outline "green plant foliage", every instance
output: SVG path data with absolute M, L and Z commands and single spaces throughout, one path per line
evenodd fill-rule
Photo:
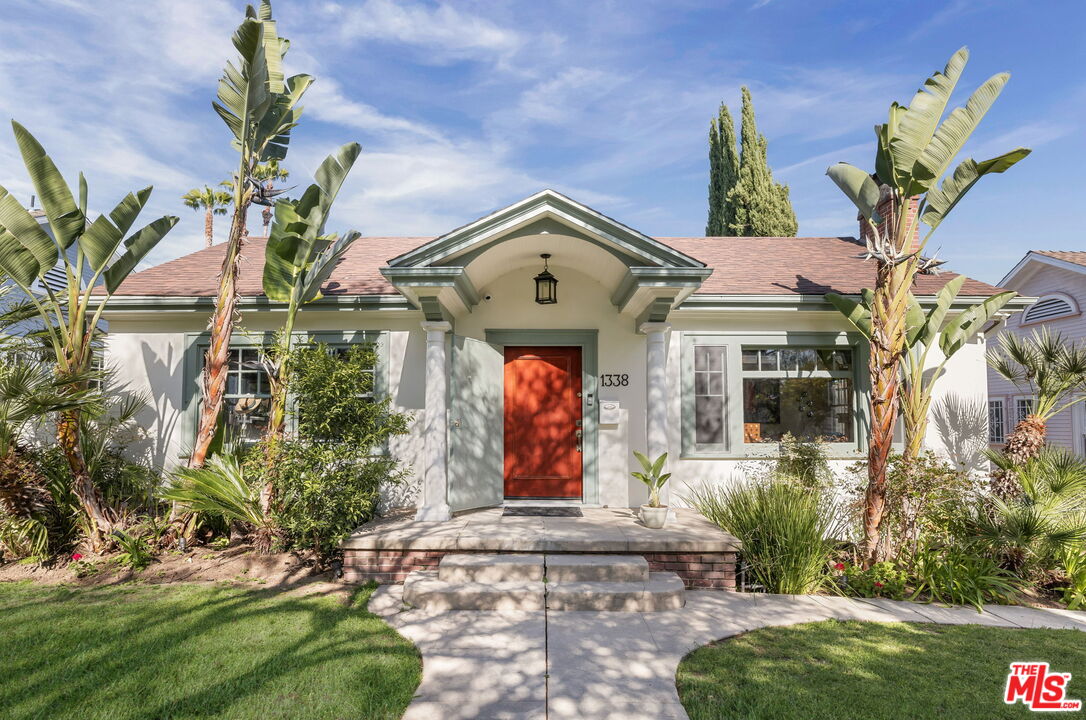
M 998 347 L 988 353 L 988 363 L 996 372 L 1022 390 L 1035 397 L 1036 401 L 1032 413 L 1041 419 L 1046 420 L 1079 402 L 1086 401 L 1086 394 L 1081 394 L 1086 388 L 1086 342 L 1071 342 L 1060 333 L 1044 327 L 1024 338 L 1009 332 L 1001 333 Z
M 339 353 L 324 345 L 295 348 L 286 362 L 293 389 L 296 437 L 264 443 L 248 465 L 273 485 L 275 493 L 274 519 L 295 547 L 309 549 L 326 558 L 343 538 L 374 515 L 382 486 L 403 483 L 408 473 L 385 449 L 390 438 L 407 433 L 409 416 L 392 411 L 389 398 L 374 397 L 374 372 L 378 359 L 374 345 L 357 344 Z
M 1081 610 L 1086 609 L 1086 547 L 1074 549 L 1066 549 L 1063 553 L 1060 563 L 1064 576 L 1065 584 L 1061 591 L 1062 598 L 1070 610 Z
M 707 236 L 715 237 L 731 235 L 735 220 L 735 208 L 729 200 L 729 195 L 738 180 L 740 162 L 733 118 L 727 106 L 722 103 L 719 108 L 718 115 L 710 124 L 709 137 L 709 153 L 710 173 L 708 218 L 705 232 Z
M 780 441 L 779 454 L 775 466 L 776 476 L 783 478 L 791 478 L 805 487 L 818 488 L 827 487 L 833 483 L 834 477 L 828 461 L 824 444 L 819 440 L 807 440 L 797 437 L 787 432 Z
M 633 472 L 632 476 L 641 481 L 647 488 L 649 492 L 649 507 L 660 508 L 660 492 L 672 475 L 671 473 L 661 473 L 667 460 L 667 452 L 652 460 L 640 452 L 634 451 L 635 457 L 643 468 L 643 472 Z
M 704 516 L 739 539 L 743 544 L 742 557 L 756 582 L 769 593 L 804 594 L 817 590 L 828 578 L 825 572 L 826 563 L 841 527 L 837 510 L 829 494 L 825 491 L 803 487 L 787 481 L 741 483 L 726 487 L 701 489 L 692 494 L 694 507 Z
M 114 556 L 114 561 L 119 565 L 138 571 L 150 564 L 154 556 L 153 549 L 145 537 L 117 529 L 112 533 L 114 540 L 118 546 L 119 550 L 118 554 Z
M 922 548 L 914 557 L 911 570 L 915 589 L 912 599 L 925 599 L 946 604 L 970 604 L 980 612 L 984 603 L 1011 604 L 1022 586 L 1022 582 L 1012 573 L 1002 568 L 992 559 L 965 547 L 929 545 Z
M 768 164 L 766 138 L 758 133 L 752 100 L 748 88 L 742 87 L 742 98 L 740 157 L 737 177 L 727 196 L 728 211 L 734 217 L 730 230 L 732 234 L 739 236 L 770 237 L 790 237 L 795 235 L 798 228 L 796 217 L 790 201 L 788 186 L 775 182 Z
M 860 565 L 847 565 L 844 569 L 840 585 L 847 594 L 860 597 L 871 598 L 879 597 L 900 600 L 905 598 L 908 577 L 905 571 L 897 567 L 891 562 L 884 561 L 873 564 L 870 568 L 865 569 Z

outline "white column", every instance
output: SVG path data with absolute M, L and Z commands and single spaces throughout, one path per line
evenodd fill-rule
M 424 470 L 416 520 L 441 522 L 452 518 L 447 500 L 447 435 L 446 380 L 447 376 L 445 334 L 451 330 L 451 323 L 443 322 L 423 322 L 422 326 L 427 335 L 425 377 L 424 442 Z
M 668 409 L 669 403 L 666 370 L 666 334 L 671 325 L 664 322 L 645 322 L 638 329 L 647 336 L 646 377 L 646 424 L 647 456 L 653 460 L 668 451 Z M 661 503 L 668 506 L 670 494 L 669 484 L 661 490 Z

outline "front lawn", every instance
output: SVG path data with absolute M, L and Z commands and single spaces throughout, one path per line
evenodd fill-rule
M 1086 700 L 1086 634 L 1068 630 L 1021 630 L 973 626 L 893 623 L 889 624 L 829 621 L 786 627 L 762 629 L 700 648 L 682 660 L 677 675 L 678 692 L 691 720 L 817 718 L 877 720 L 904 720 L 912 718 L 980 719 L 1017 718 L 1036 716 L 1020 704 L 1007 706 L 1002 698 L 1010 662 L 1027 660 L 1048 661 L 1052 671 L 1073 673 L 1067 697 Z
M 0 716 L 8 720 L 27 718 L 135 719 L 154 718 L 291 718 L 380 719 L 400 717 L 419 683 L 421 660 L 413 646 L 364 609 L 370 593 L 359 590 L 348 607 L 338 597 L 310 596 L 238 587 L 189 585 L 127 586 L 91 589 L 42 588 L 25 584 L 0 584 Z

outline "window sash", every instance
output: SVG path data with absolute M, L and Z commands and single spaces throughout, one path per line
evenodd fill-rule
M 1005 442 L 1005 427 L 1004 404 L 1002 400 L 990 400 L 988 404 L 989 443 L 1001 443 Z

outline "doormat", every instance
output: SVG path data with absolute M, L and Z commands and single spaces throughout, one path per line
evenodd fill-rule
M 581 509 L 577 507 L 517 506 L 517 507 L 504 507 L 503 516 L 532 516 L 555 517 L 583 517 Z

